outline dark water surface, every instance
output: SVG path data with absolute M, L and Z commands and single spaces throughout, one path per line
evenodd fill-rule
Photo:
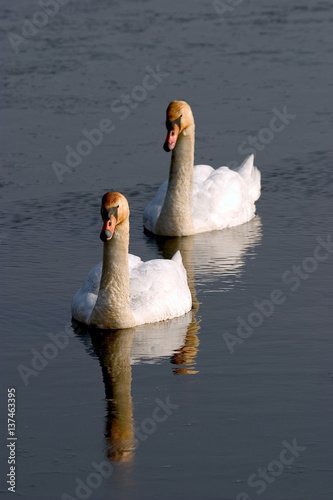
M 8 490 L 7 387 L 16 388 L 16 493 L 21 499 L 203 499 L 328 500 L 333 498 L 332 459 L 332 317 L 331 308 L 332 232 L 332 3 L 328 1 L 183 1 L 69 1 L 44 18 L 38 1 L 3 2 L 1 28 L 2 101 L 1 252 L 2 263 L 1 404 L 3 420 L 1 446 L 1 497 L 15 498 Z M 70 302 L 86 274 L 101 258 L 99 203 L 103 192 L 116 189 L 127 196 L 131 209 L 131 252 L 145 259 L 170 256 L 180 246 L 188 271 L 197 310 L 180 319 L 119 334 L 92 336 L 71 326 Z M 191 104 L 196 122 L 196 162 L 215 166 L 239 164 L 248 153 L 255 152 L 263 187 L 256 218 L 245 226 L 164 243 L 142 234 L 142 211 L 168 173 L 170 156 L 163 152 L 165 108 L 171 99 L 185 99 Z M 89 152 L 81 142 L 86 132 L 105 127 L 102 136 L 97 132 Z M 85 156 L 65 158 L 71 148 L 80 149 Z M 132 449 L 134 431 L 138 440 L 136 450 Z M 129 93 L 128 104 L 119 103 Z M 58 176 L 52 167 L 58 161 Z M 31 28 L 32 19 L 41 27 Z M 59 163 L 67 170 L 59 174 Z

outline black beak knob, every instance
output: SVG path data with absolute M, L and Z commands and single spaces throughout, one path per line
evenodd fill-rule
M 104 242 L 108 241 L 112 236 L 112 235 L 111 231 L 110 231 L 106 229 L 107 230 L 103 230 L 100 234 L 100 239 Z

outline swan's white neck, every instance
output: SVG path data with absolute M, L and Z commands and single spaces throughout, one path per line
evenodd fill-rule
M 99 293 L 96 303 L 89 320 L 89 324 L 104 329 L 116 329 L 129 328 L 135 326 L 135 320 L 130 308 L 129 295 L 129 274 L 128 259 L 129 237 L 129 220 L 127 219 L 116 227 L 112 239 L 104 243 L 103 254 L 103 265 Z
M 163 206 L 155 227 L 156 234 L 162 234 L 168 236 L 177 236 L 193 234 L 194 230 L 192 218 L 192 201 L 193 179 L 195 128 L 193 123 L 179 135 L 176 145 L 172 153 L 168 187 Z

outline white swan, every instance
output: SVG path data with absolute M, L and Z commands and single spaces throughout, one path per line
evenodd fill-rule
M 207 165 L 198 165 L 193 168 L 194 160 L 194 147 L 195 127 L 191 107 L 185 101 L 172 101 L 167 108 L 166 126 L 169 131 L 163 148 L 167 151 L 172 151 L 169 179 L 161 185 L 154 198 L 144 210 L 143 222 L 146 229 L 158 235 L 173 236 L 183 236 L 235 226 L 251 220 L 255 214 L 255 201 L 260 197 L 261 177 L 259 170 L 253 165 L 254 155 L 249 156 L 237 170 L 231 170 L 227 167 L 221 167 L 216 170 Z
M 104 194 L 102 201 L 101 212 L 104 223 L 100 237 L 104 241 L 103 262 L 94 267 L 87 276 L 81 288 L 75 295 L 72 302 L 72 317 L 78 321 L 102 329 L 117 329 L 130 328 L 138 325 L 160 321 L 183 315 L 191 309 L 192 304 L 191 295 L 187 282 L 186 270 L 183 265 L 180 252 L 176 253 L 171 260 L 156 259 L 143 263 L 139 257 L 128 254 L 129 240 L 129 207 L 126 198 L 118 192 Z

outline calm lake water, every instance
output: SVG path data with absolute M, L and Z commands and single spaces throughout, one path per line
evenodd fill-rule
M 14 499 L 8 484 L 7 388 L 16 388 L 15 480 L 17 497 L 22 499 L 211 500 L 328 500 L 333 498 L 332 461 L 332 314 L 331 310 L 332 236 L 332 4 L 329 0 L 231 1 L 72 1 L 46 4 L 47 15 L 37 1 L 16 0 L 2 5 L 1 37 L 2 95 L 1 257 L 2 263 L 1 405 L 3 420 L 1 447 L 1 497 Z M 90 268 L 101 260 L 99 201 L 107 190 L 122 191 L 131 206 L 131 252 L 145 259 L 168 257 L 179 247 L 186 263 L 196 310 L 180 319 L 127 332 L 91 336 L 71 324 L 70 302 Z M 251 151 L 262 174 L 262 191 L 255 220 L 233 229 L 163 242 L 142 233 L 142 211 L 168 173 L 170 158 L 163 150 L 165 109 L 171 99 L 183 99 L 191 103 L 196 123 L 196 162 L 215 166 L 239 164 Z M 96 144 L 85 143 L 87 133 Z

